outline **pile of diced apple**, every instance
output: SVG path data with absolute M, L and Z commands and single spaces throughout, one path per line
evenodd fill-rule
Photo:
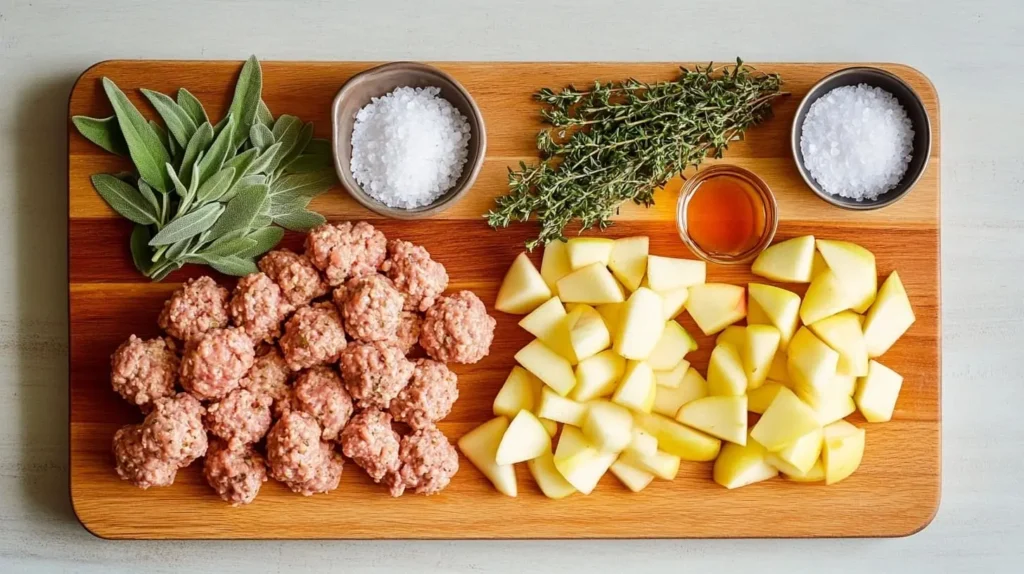
M 578 491 L 588 495 L 608 470 L 633 492 L 646 488 L 656 478 L 674 480 L 682 461 L 714 461 L 713 480 L 730 489 L 782 475 L 794 481 L 836 483 L 851 475 L 861 463 L 866 432 L 843 419 L 858 409 L 869 423 L 891 420 L 903 378 L 876 360 L 914 323 L 914 315 L 900 279 L 894 271 L 878 289 L 874 255 L 856 244 L 802 237 L 778 243 L 764 251 L 753 264 L 753 273 L 781 283 L 810 283 L 804 298 L 781 287 L 758 283 L 741 286 L 707 282 L 704 262 L 650 255 L 648 237 L 578 238 L 547 245 L 539 272 L 524 253 L 516 258 L 502 284 L 494 307 L 502 312 L 525 315 L 518 324 L 536 338 L 515 355 L 517 363 L 493 402 L 494 419 L 471 431 L 458 442 L 463 453 L 504 495 L 517 496 L 515 463 L 525 462 L 544 495 L 559 499 Z M 705 335 L 719 334 L 704 378 L 684 358 L 698 344 L 675 319 L 685 309 Z

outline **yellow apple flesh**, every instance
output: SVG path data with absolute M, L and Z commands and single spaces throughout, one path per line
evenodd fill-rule
M 574 427 L 568 426 L 563 429 L 554 456 L 554 465 L 559 472 L 575 489 L 584 494 L 590 494 L 598 482 L 618 456 L 616 453 L 605 453 L 600 451 L 588 442 L 580 430 Z
M 785 352 L 797 328 L 801 303 L 801 299 L 796 293 L 773 286 L 756 283 L 749 283 L 748 288 L 750 301 L 755 302 L 767 318 L 767 323 L 776 327 L 780 333 L 780 340 L 779 349 Z M 761 322 L 751 323 L 749 315 L 747 324 L 756 324 Z
M 853 300 L 851 306 L 856 312 L 862 313 L 868 309 L 875 299 L 877 288 L 877 277 L 875 261 L 875 256 L 868 250 L 856 244 L 844 241 L 818 239 L 816 243 L 817 249 L 821 254 L 829 269 L 846 285 L 846 289 Z
M 810 400 L 806 401 L 815 413 L 815 417 L 822 426 L 824 426 L 845 418 L 851 414 L 857 409 L 853 398 L 847 394 L 833 390 L 824 395 L 817 395 L 809 397 Z
M 619 459 L 631 466 L 652 474 L 655 476 L 664 480 L 673 480 L 678 473 L 681 461 L 680 457 L 659 450 L 652 454 L 648 455 L 642 455 L 632 451 L 625 452 L 621 454 Z
M 686 304 L 686 309 L 705 335 L 715 334 L 730 325 L 746 317 L 746 305 L 745 288 L 736 285 L 717 283 L 691 285 L 689 297 Z
M 496 461 L 496 453 L 502 438 L 509 425 L 509 419 L 505 417 L 497 417 L 477 427 L 462 437 L 457 443 L 459 448 L 469 461 L 488 478 L 499 492 L 511 497 L 517 497 L 517 487 L 515 470 L 512 465 L 499 465 Z
M 811 279 L 815 242 L 815 238 L 809 235 L 795 238 L 777 243 L 767 248 L 757 257 L 752 265 L 752 272 L 757 275 L 780 282 L 799 283 L 808 283 Z
M 519 254 L 513 262 L 502 282 L 495 303 L 495 308 L 500 311 L 511 314 L 527 314 L 552 297 L 552 292 L 525 252 Z
M 790 389 L 782 389 L 777 394 L 775 398 L 751 431 L 750 436 L 769 451 L 774 452 L 778 451 L 789 445 L 802 436 L 820 427 L 818 420 L 813 409 L 803 402 Z
M 592 306 L 581 304 L 573 308 L 564 319 L 573 353 L 578 360 L 582 360 L 598 353 L 608 348 L 611 344 L 610 334 L 604 321 L 600 315 Z
M 715 482 L 729 489 L 738 488 L 773 478 L 778 475 L 778 470 L 767 463 L 765 459 L 767 451 L 753 439 L 743 445 L 731 443 L 724 445 L 720 454 L 714 463 L 713 478 Z
M 679 423 L 669 418 L 656 414 L 634 413 L 634 423 L 656 437 L 659 449 L 677 456 L 684 460 L 702 462 L 714 460 L 719 454 L 721 447 L 721 440 Z
M 545 245 L 542 260 L 540 272 L 542 276 L 554 295 L 558 295 L 557 286 L 558 280 L 567 275 L 572 271 L 568 257 L 566 242 L 559 240 L 553 240 Z
M 544 427 L 534 414 L 527 410 L 521 410 L 511 422 L 503 436 L 495 455 L 495 462 L 500 465 L 509 465 L 535 458 L 551 450 L 551 438 Z
M 631 439 L 625 450 L 629 451 L 633 451 L 640 455 L 653 455 L 658 449 L 658 442 L 654 435 L 643 429 L 633 425 L 631 432 Z
M 581 361 L 575 370 L 576 383 L 570 395 L 572 399 L 581 402 L 586 402 L 596 398 L 610 396 L 615 390 L 618 383 L 625 371 L 626 360 L 611 350 L 605 350 Z
M 780 391 L 786 387 L 779 383 L 769 381 L 757 389 L 748 390 L 747 394 L 748 400 L 748 411 L 759 414 L 763 414 L 767 409 Z
M 559 296 L 564 303 L 584 303 L 592 305 L 599 305 L 609 303 L 615 303 L 624 301 L 624 293 L 608 269 L 602 263 L 594 263 L 573 271 L 560 279 L 557 284 Z
M 564 498 L 576 492 L 575 488 L 559 473 L 554 464 L 553 454 L 550 450 L 535 458 L 531 459 L 527 462 L 528 468 L 535 481 L 545 496 L 556 500 Z
M 514 366 L 502 387 L 495 397 L 492 410 L 495 415 L 513 418 L 522 410 L 532 411 L 535 406 L 537 385 L 543 384 L 526 370 L 519 366 Z
M 906 291 L 897 272 L 893 271 L 883 284 L 879 291 L 876 299 L 866 316 L 863 326 L 863 331 L 869 357 L 874 358 L 881 356 L 903 335 L 916 320 Z
M 648 412 L 652 410 L 656 394 L 656 385 L 653 372 L 645 362 L 639 361 L 628 361 L 624 374 L 618 387 L 612 397 L 613 402 L 635 411 Z
M 614 337 L 614 350 L 623 357 L 634 360 L 644 360 L 651 354 L 660 339 L 664 324 L 661 320 L 663 305 L 661 297 L 653 291 L 640 286 L 629 298 L 621 308 L 618 319 L 618 329 Z
M 684 287 L 678 289 L 667 291 L 660 293 L 663 302 L 664 320 L 673 320 L 683 312 L 686 303 L 689 297 L 689 288 Z
M 576 237 L 568 240 L 566 246 L 570 267 L 574 270 L 579 269 L 591 264 L 598 263 L 603 266 L 607 266 L 615 242 L 608 238 L 586 237 Z
M 582 425 L 587 410 L 586 405 L 561 396 L 546 386 L 542 390 L 540 399 L 537 404 L 535 415 L 542 418 L 578 427 Z
M 861 376 L 867 375 L 868 359 L 867 347 L 861 327 L 859 316 L 851 311 L 844 311 L 821 320 L 808 326 L 815 335 L 839 354 L 837 369 L 838 375 Z
M 711 354 L 707 371 L 707 387 L 709 395 L 718 396 L 738 396 L 746 393 L 748 384 L 741 358 L 733 345 L 725 343 L 716 345 Z
M 891 420 L 903 381 L 903 377 L 875 360 L 870 361 L 867 375 L 859 380 L 854 397 L 857 407 L 868 422 L 885 422 Z
M 838 353 L 816 337 L 808 328 L 800 328 L 794 336 L 787 353 L 788 366 L 788 373 L 796 391 L 808 394 L 817 393 L 822 394 L 828 392 L 834 382 L 839 357 Z
M 587 404 L 587 413 L 583 420 L 582 430 L 584 435 L 592 445 L 604 452 L 621 452 L 629 445 L 632 439 L 633 420 L 630 411 L 624 407 L 607 401 L 596 400 Z
M 621 457 L 613 463 L 610 468 L 611 473 L 618 478 L 623 485 L 633 492 L 639 492 L 646 488 L 654 479 L 654 475 L 648 472 L 641 470 L 622 461 Z
M 608 262 L 608 267 L 616 278 L 630 291 L 635 291 L 640 285 L 645 275 L 646 271 L 649 243 L 649 238 L 645 236 L 638 236 L 618 239 L 614 241 Z
M 569 327 L 565 320 L 567 314 L 565 308 L 558 297 L 553 297 L 536 308 L 519 322 L 519 326 L 536 337 L 555 352 L 569 361 L 572 366 L 579 362 L 571 344 Z
M 780 471 L 786 474 L 797 475 L 805 475 L 819 459 L 823 442 L 823 431 L 819 426 L 777 452 L 768 452 L 766 459 L 768 463 L 775 467 Z
M 838 421 L 823 428 L 824 438 L 822 453 L 822 462 L 825 472 L 825 481 L 827 485 L 838 483 L 851 475 L 861 465 L 865 444 L 865 431 L 845 421 Z
M 800 307 L 800 319 L 806 325 L 810 325 L 835 314 L 851 308 L 853 301 L 851 293 L 834 272 L 827 270 L 816 277 L 808 287 Z
M 665 257 L 650 255 L 647 261 L 647 280 L 651 289 L 658 292 L 666 292 L 681 288 L 704 283 L 706 279 L 706 263 L 703 261 Z
M 561 395 L 566 396 L 576 384 L 576 379 L 570 362 L 539 340 L 535 339 L 519 351 L 515 356 L 516 361 L 534 375 Z
M 684 358 L 674 367 L 670 370 L 656 371 L 654 372 L 657 385 L 672 388 L 678 388 L 682 382 L 690 368 L 690 362 Z
M 695 400 L 708 396 L 708 388 L 707 383 L 701 375 L 695 369 L 689 368 L 678 387 L 673 388 L 658 385 L 652 411 L 659 414 L 674 418 L 682 406 Z
M 739 444 L 745 444 L 747 437 L 747 398 L 744 394 L 740 396 L 710 396 L 692 401 L 682 406 L 676 416 L 676 420 L 688 426 L 718 438 Z
M 767 379 L 770 368 L 780 342 L 780 333 L 776 327 L 768 325 L 750 325 L 745 329 L 746 341 L 742 349 L 741 355 L 743 366 L 743 370 L 746 376 L 748 389 L 755 389 L 763 385 Z
M 721 331 L 715 341 L 715 345 L 728 344 L 733 346 L 738 353 L 741 353 L 746 341 L 746 326 L 742 326 L 732 325 Z
M 783 472 L 784 479 L 799 483 L 810 483 L 821 482 L 825 480 L 825 471 L 820 457 L 813 465 L 809 471 L 803 474 Z
M 669 320 L 665 324 L 660 337 L 654 348 L 646 360 L 650 367 L 655 371 L 671 369 L 682 361 L 686 354 L 697 349 L 697 343 L 679 323 L 673 320 Z

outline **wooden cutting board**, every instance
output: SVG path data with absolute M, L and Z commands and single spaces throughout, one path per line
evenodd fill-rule
M 74 509 L 83 525 L 98 536 L 114 538 L 564 538 L 777 537 L 898 536 L 912 534 L 931 522 L 940 500 L 939 110 L 936 90 L 923 74 L 901 65 L 881 66 L 905 78 L 925 100 L 935 139 L 926 173 L 908 198 L 886 209 L 870 212 L 842 211 L 816 198 L 800 179 L 790 155 L 789 130 L 797 103 L 815 81 L 844 66 L 834 64 L 770 64 L 760 68 L 782 74 L 791 95 L 776 104 L 776 118 L 753 130 L 722 159 L 759 173 L 777 194 L 781 215 L 777 240 L 805 234 L 859 242 L 876 254 L 880 279 L 899 269 L 918 320 L 882 361 L 906 377 L 893 422 L 871 425 L 855 414 L 849 420 L 868 429 L 863 465 L 851 478 L 835 486 L 793 484 L 779 478 L 730 492 L 712 482 L 710 463 L 684 463 L 675 482 L 657 481 L 639 495 L 629 492 L 608 474 L 591 496 L 574 495 L 558 502 L 543 498 L 524 465 L 518 467 L 519 498 L 501 496 L 466 459 L 450 487 L 440 495 L 391 498 L 353 465 L 348 464 L 338 491 L 303 499 L 271 480 L 250 507 L 233 508 L 219 500 L 203 481 L 198 463 L 180 472 L 174 486 L 141 491 L 118 479 L 113 469 L 110 441 L 118 426 L 141 421 L 141 414 L 110 390 L 109 355 L 128 335 L 154 336 L 160 305 L 182 280 L 206 271 L 187 267 L 160 283 L 149 283 L 133 270 L 127 245 L 130 227 L 102 202 L 90 185 L 90 174 L 128 169 L 130 164 L 90 144 L 69 125 L 70 481 Z M 472 289 L 490 306 L 504 271 L 535 228 L 525 224 L 495 233 L 480 217 L 506 188 L 506 167 L 535 158 L 534 136 L 540 127 L 537 104 L 529 98 L 535 89 L 633 77 L 648 81 L 673 79 L 675 63 L 444 63 L 439 66 L 454 75 L 477 99 L 486 121 L 489 143 L 486 163 L 475 187 L 461 203 L 436 220 L 413 222 L 379 220 L 338 189 L 317 199 L 312 207 L 334 221 L 370 219 L 388 235 L 424 244 L 448 269 L 452 289 Z M 70 98 L 69 115 L 107 116 L 112 112 L 99 84 L 103 75 L 115 80 L 144 112 L 154 116 L 135 89 L 144 87 L 168 93 L 187 86 L 217 119 L 227 107 L 239 62 L 108 61 L 90 68 L 79 78 Z M 290 113 L 315 122 L 317 137 L 329 137 L 331 99 L 346 80 L 372 63 L 266 62 L 263 97 L 274 114 Z M 513 353 L 530 339 L 512 316 L 496 313 L 498 329 L 490 356 L 477 365 L 457 367 L 462 398 L 440 427 L 452 441 L 491 416 L 491 401 L 513 363 Z M 692 257 L 677 237 L 673 217 L 679 181 L 658 194 L 654 209 L 625 206 L 607 237 L 649 234 L 652 254 Z M 755 279 L 745 267 L 709 266 L 708 280 L 744 284 Z M 688 356 L 703 374 L 714 341 L 701 335 L 700 350 Z M 688 316 L 679 319 L 691 333 L 700 334 Z M 286 237 L 286 246 L 300 247 L 301 236 Z

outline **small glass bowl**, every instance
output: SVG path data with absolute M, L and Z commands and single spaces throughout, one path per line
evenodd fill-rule
M 699 170 L 695 175 L 687 180 L 681 191 L 678 199 L 676 217 L 677 228 L 681 239 L 696 256 L 710 263 L 729 265 L 746 263 L 753 259 L 771 244 L 777 229 L 778 221 L 778 210 L 776 198 L 767 184 L 758 176 L 748 170 L 732 165 L 721 164 Z M 760 200 L 764 224 L 761 236 L 750 248 L 740 253 L 726 253 L 710 252 L 701 247 L 690 235 L 686 216 L 690 201 L 701 184 L 713 177 L 729 176 L 742 180 L 752 188 Z

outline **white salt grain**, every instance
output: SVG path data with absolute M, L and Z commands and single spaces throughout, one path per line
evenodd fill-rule
M 389 207 L 408 209 L 429 205 L 455 185 L 467 160 L 470 131 L 470 123 L 450 102 L 439 96 L 441 89 L 434 87 L 420 88 L 400 87 L 382 97 L 376 98 L 357 112 L 352 137 L 351 172 L 364 191 Z
M 904 109 L 893 95 L 882 89 L 862 84 L 833 89 L 812 104 L 803 122 L 800 143 L 805 167 L 827 193 L 861 201 L 872 200 L 896 187 L 906 171 L 912 157 L 914 132 L 912 124 Z

